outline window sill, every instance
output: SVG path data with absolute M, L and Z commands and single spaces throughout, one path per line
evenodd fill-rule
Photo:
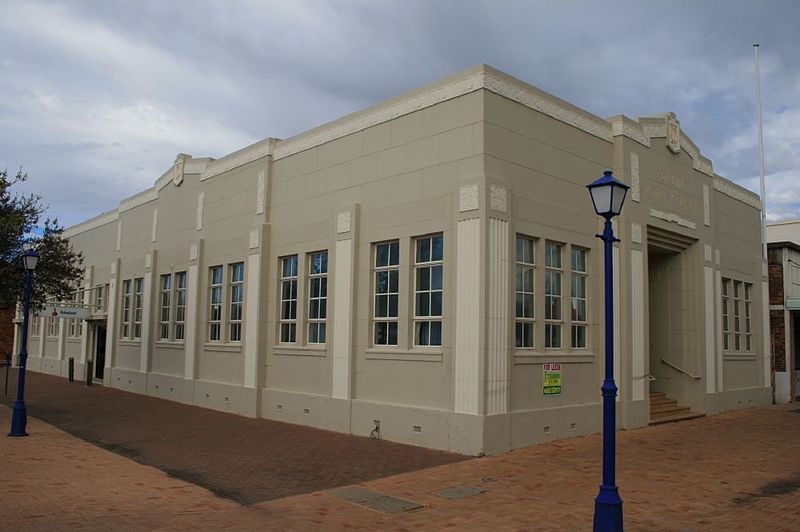
M 441 362 L 443 359 L 443 352 L 438 349 L 422 349 L 418 348 L 411 350 L 396 348 L 377 348 L 373 347 L 366 350 L 365 355 L 368 360 L 391 360 L 410 361 L 433 362 Z
M 206 342 L 204 345 L 204 350 L 212 352 L 241 352 L 241 344 L 227 343 L 216 343 Z
M 273 355 L 292 356 L 302 356 L 323 357 L 327 357 L 327 347 L 324 343 L 317 345 L 299 345 L 295 346 L 291 345 L 279 345 L 273 346 Z
M 752 361 L 757 359 L 756 353 L 751 351 L 739 352 L 735 352 L 723 351 L 723 360 L 738 361 Z
M 518 349 L 514 351 L 514 364 L 540 364 L 553 362 L 558 363 L 593 363 L 596 359 L 593 353 L 585 351 L 566 352 L 560 351 L 530 351 Z
M 121 339 L 118 341 L 118 345 L 125 346 L 140 346 L 141 344 L 141 340 L 137 339 L 136 340 L 128 339 Z
M 158 348 L 175 349 L 179 349 L 181 350 L 185 348 L 185 343 L 181 342 L 156 341 L 154 345 Z

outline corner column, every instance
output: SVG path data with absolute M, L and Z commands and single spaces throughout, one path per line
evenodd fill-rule
M 475 415 L 481 415 L 482 392 L 481 341 L 481 266 L 481 248 L 485 240 L 481 233 L 480 201 L 482 185 L 474 184 L 460 187 L 458 199 L 459 205 L 456 226 L 456 281 L 454 377 L 454 412 Z

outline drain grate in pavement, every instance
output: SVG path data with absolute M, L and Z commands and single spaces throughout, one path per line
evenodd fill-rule
M 398 513 L 423 508 L 423 504 L 386 495 L 363 488 L 355 486 L 337 489 L 329 492 L 334 495 L 355 503 L 386 513 Z
M 470 486 L 460 486 L 451 488 L 435 493 L 440 497 L 451 499 L 460 499 L 485 492 L 487 490 L 483 488 Z

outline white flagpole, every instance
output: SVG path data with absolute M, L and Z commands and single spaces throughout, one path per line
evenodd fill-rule
M 763 257 L 766 261 L 767 255 L 766 226 L 766 202 L 765 187 L 764 164 L 764 148 L 763 137 L 762 114 L 760 84 L 759 49 L 759 43 L 753 45 L 755 53 L 756 87 L 756 106 L 759 152 L 760 193 L 761 201 L 761 216 L 762 248 Z

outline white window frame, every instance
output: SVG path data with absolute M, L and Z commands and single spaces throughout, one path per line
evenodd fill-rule
M 244 262 L 229 263 L 229 286 L 227 291 L 229 303 L 227 307 L 229 310 L 226 329 L 228 336 L 228 341 L 234 343 L 241 342 L 242 338 L 242 333 L 244 290 Z
M 132 295 L 133 279 L 127 279 L 122 282 L 121 290 L 122 294 L 122 299 L 120 323 L 120 337 L 123 339 L 131 339 L 132 319 Z
M 141 333 L 143 314 L 143 304 L 144 282 L 144 278 L 138 277 L 140 278 L 134 278 L 133 287 L 133 316 L 132 337 L 138 341 L 141 337 Z
M 308 307 L 307 342 L 311 344 L 326 344 L 327 305 L 328 263 L 328 250 L 308 253 L 308 293 L 307 297 Z
M 745 342 L 744 346 L 746 351 L 751 351 L 752 349 L 752 284 L 744 282 L 744 322 L 745 324 L 744 331 Z
M 733 300 L 734 340 L 734 351 L 742 351 L 742 334 L 740 305 L 742 294 L 742 281 L 733 281 Z
M 421 347 L 440 347 L 443 342 L 443 334 L 444 278 L 444 237 L 442 233 L 437 233 L 414 238 L 414 299 L 413 303 L 414 313 L 413 323 L 414 345 Z M 435 287 L 436 272 L 438 269 L 439 287 Z M 437 239 L 439 244 L 438 253 L 435 246 Z M 427 270 L 427 289 L 424 285 Z M 437 298 L 439 310 L 436 314 Z
M 224 303 L 224 275 L 225 269 L 223 265 L 210 266 L 208 272 L 208 281 L 209 285 L 208 298 L 208 320 L 207 341 L 220 344 L 223 340 L 223 327 L 224 321 L 223 317 Z M 216 278 L 216 272 L 219 272 L 219 279 Z
M 298 316 L 297 312 L 298 296 L 298 254 L 283 256 L 279 259 L 280 263 L 279 300 L 279 323 L 278 338 L 280 343 L 285 344 L 297 344 L 297 334 Z
M 400 241 L 396 239 L 390 241 L 380 242 L 373 244 L 373 273 L 372 277 L 373 285 L 373 316 L 372 339 L 373 345 L 378 347 L 397 346 L 399 342 L 399 292 L 400 270 Z
M 516 234 L 515 273 L 515 345 L 517 349 L 535 349 L 536 299 L 535 292 L 536 278 L 536 239 L 522 234 Z
M 570 295 L 571 299 L 571 324 L 570 328 L 571 334 L 571 340 L 570 345 L 572 349 L 588 349 L 588 261 L 589 251 L 585 248 L 572 245 L 570 253 L 571 281 L 570 286 L 571 291 Z M 576 263 L 576 253 L 582 254 L 583 260 L 582 266 Z M 582 283 L 582 297 L 580 294 L 576 295 L 576 280 L 579 287 Z M 580 320 L 581 305 L 582 307 L 583 316 Z M 581 329 L 583 331 L 582 338 L 580 336 Z
M 722 278 L 721 295 L 721 301 L 722 327 L 723 349 L 726 351 L 730 349 L 730 312 L 731 280 L 727 278 Z
M 185 342 L 185 322 L 186 300 L 186 281 L 187 283 L 186 271 L 181 271 L 174 274 L 175 278 L 173 281 L 174 291 L 175 310 L 174 317 L 174 333 L 173 340 L 177 342 Z
M 173 277 L 171 273 L 169 274 L 162 274 L 159 278 L 159 340 L 168 342 L 171 338 L 172 306 L 172 291 Z
M 566 246 L 563 243 L 545 240 L 545 285 L 544 289 L 545 301 L 545 349 L 562 349 L 563 345 L 563 253 Z M 557 255 L 550 253 L 551 246 L 558 250 Z M 552 257 L 557 257 L 557 264 L 552 261 Z M 557 278 L 557 283 L 553 283 Z M 557 288 L 557 292 L 552 289 Z

